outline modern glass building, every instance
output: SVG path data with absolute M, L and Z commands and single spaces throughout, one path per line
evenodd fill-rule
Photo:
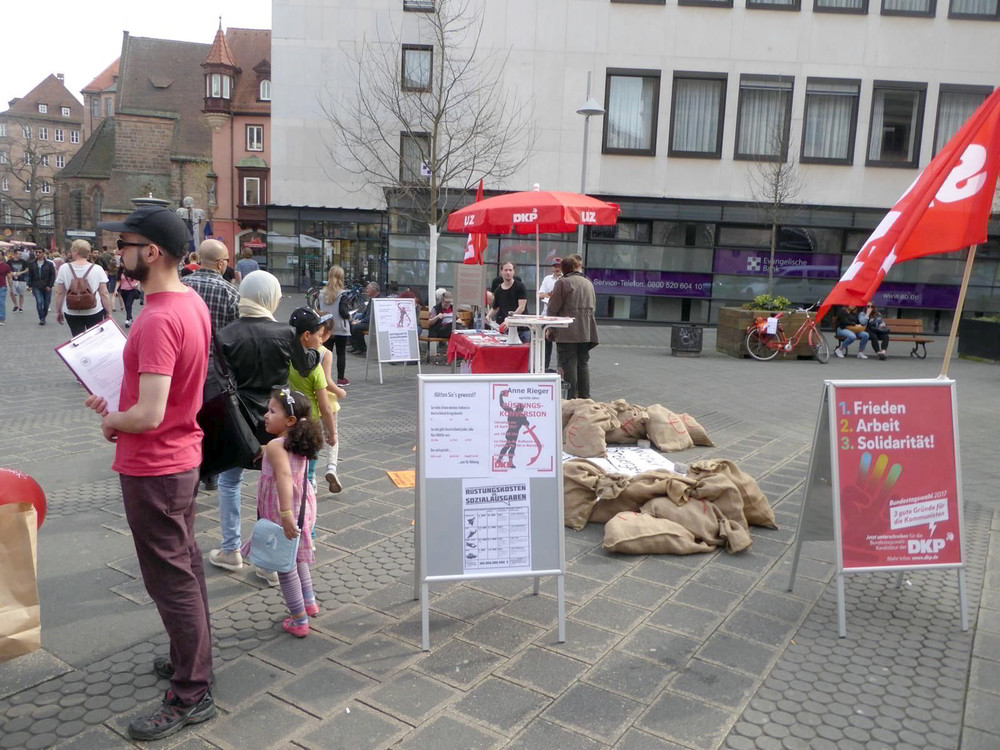
M 793 0 L 524 0 L 502 3 L 471 3 L 483 16 L 478 56 L 500 61 L 509 93 L 532 114 L 536 132 L 525 168 L 502 184 L 486 184 L 487 193 L 532 188 L 579 191 L 583 158 L 588 159 L 587 193 L 622 205 L 618 227 L 588 229 L 584 244 L 585 268 L 598 290 L 599 317 L 625 320 L 714 322 L 718 308 L 766 292 L 771 239 L 770 220 L 759 189 L 751 187 L 771 165 L 786 163 L 799 186 L 781 208 L 773 273 L 775 292 L 806 304 L 824 297 L 882 217 L 1000 80 L 1000 45 L 996 44 L 998 0 L 815 0 L 808 4 Z M 433 96 L 434 67 L 441 55 L 427 31 L 426 15 L 437 10 L 432 0 L 378 0 L 369 3 L 275 0 L 272 56 L 275 62 L 273 204 L 269 209 L 269 248 L 284 255 L 289 285 L 305 286 L 332 262 L 341 262 L 351 276 L 397 281 L 401 287 L 426 287 L 428 272 L 427 228 L 407 220 L 373 186 L 334 164 L 329 105 L 359 95 L 350 53 L 375 38 L 382 53 L 398 60 L 401 96 Z M 931 257 L 894 266 L 875 301 L 895 314 L 924 318 L 932 331 L 949 323 L 961 279 L 964 253 Z M 966 308 L 972 313 L 1000 311 L 1000 222 L 991 223 L 990 242 L 979 250 Z M 512 260 L 529 289 L 534 289 L 535 237 L 491 237 L 486 258 L 494 273 L 500 261 Z M 437 286 L 451 286 L 454 266 L 462 261 L 466 237 L 444 234 L 439 242 Z M 584 103 L 588 70 L 606 115 L 591 118 L 590 148 L 583 154 L 583 118 L 575 112 Z M 541 266 L 546 270 L 551 258 L 577 251 L 576 235 L 540 237 Z M 400 175 L 418 175 L 403 144 L 424 134 L 399 133 Z

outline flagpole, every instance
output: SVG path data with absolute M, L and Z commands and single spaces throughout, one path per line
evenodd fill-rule
M 957 303 L 940 375 L 941 378 L 946 378 L 953 352 L 968 286 L 970 278 L 977 245 L 970 246 Z

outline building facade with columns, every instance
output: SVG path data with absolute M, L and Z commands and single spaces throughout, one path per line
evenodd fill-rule
M 879 220 L 1000 80 L 996 0 L 562 0 L 470 3 L 483 17 L 478 54 L 503 63 L 507 89 L 531 111 L 536 131 L 527 165 L 504 184 L 486 184 L 489 190 L 579 189 L 583 159 L 589 164 L 586 192 L 622 205 L 619 227 L 587 231 L 584 264 L 598 291 L 598 317 L 637 320 L 713 322 L 720 306 L 745 301 L 767 289 L 771 226 L 752 182 L 768 164 L 787 163 L 800 185 L 780 212 L 774 291 L 800 303 L 824 297 Z M 425 283 L 428 268 L 425 229 L 397 218 L 382 196 L 331 159 L 331 122 L 323 108 L 358 93 L 350 56 L 365 39 L 398 56 L 400 70 L 427 70 L 431 92 L 414 91 L 411 96 L 432 96 L 437 42 L 429 36 L 426 14 L 437 12 L 433 0 L 377 0 L 371 3 L 274 0 L 272 45 L 275 75 L 270 223 L 303 262 L 316 242 L 325 253 L 333 237 L 363 223 L 379 227 L 387 277 L 405 285 Z M 876 300 L 895 314 L 924 318 L 933 331 L 948 323 L 961 280 L 964 252 L 894 266 Z M 984 312 L 1000 310 L 1000 227 L 993 221 L 990 240 L 978 255 L 966 309 Z M 534 244 L 515 237 L 491 238 L 487 261 L 515 260 L 529 289 L 534 286 Z M 449 287 L 466 238 L 444 235 L 436 277 Z M 586 98 L 587 71 L 593 73 L 593 95 L 607 113 L 590 119 L 590 153 L 582 154 L 584 119 L 576 113 Z M 542 238 L 543 258 L 574 252 L 575 236 Z

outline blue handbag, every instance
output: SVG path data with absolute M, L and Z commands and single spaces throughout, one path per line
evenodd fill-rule
M 303 477 L 302 494 L 298 522 L 299 536 L 289 540 L 285 535 L 283 526 L 262 518 L 257 520 L 252 530 L 249 561 L 262 570 L 288 573 L 295 569 L 297 552 L 304 525 L 305 501 L 306 488 L 308 480 L 308 460 Z

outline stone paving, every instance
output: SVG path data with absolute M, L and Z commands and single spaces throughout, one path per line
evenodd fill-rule
M 982 407 L 995 393 L 996 367 L 957 361 L 951 367 L 959 389 L 971 630 L 960 632 L 954 571 L 912 571 L 898 590 L 893 576 L 876 574 L 848 578 L 848 637 L 837 638 L 832 543 L 805 544 L 794 591 L 785 590 L 823 377 L 933 377 L 941 367 L 939 359 L 773 363 L 741 362 L 714 354 L 710 332 L 702 358 L 670 358 L 668 328 L 601 326 L 602 344 L 592 357 L 596 398 L 663 404 L 698 416 L 718 446 L 675 454 L 680 462 L 715 456 L 732 459 L 756 477 L 776 508 L 779 530 L 754 529 L 750 552 L 683 557 L 619 556 L 602 551 L 602 526 L 566 532 L 567 641 L 556 642 L 555 582 L 545 579 L 536 597 L 527 578 L 432 586 L 430 653 L 421 652 L 418 604 L 412 600 L 412 490 L 396 489 L 384 472 L 414 466 L 414 368 L 386 367 L 386 385 L 363 381 L 363 359 L 349 359 L 350 394 L 340 415 L 342 494 L 320 493 L 315 585 L 322 609 L 305 641 L 281 633 L 282 598 L 247 570 L 229 574 L 206 565 L 213 618 L 218 718 L 157 744 L 165 748 L 728 748 L 1000 748 L 1000 514 L 994 514 L 996 420 Z M 131 748 L 124 732 L 130 717 L 156 703 L 168 684 L 151 673 L 152 657 L 165 652 L 166 639 L 140 580 L 107 445 L 75 386 L 51 353 L 66 329 L 38 326 L 30 313 L 9 315 L 0 335 L 0 376 L 18 395 L 0 402 L 0 462 L 32 473 L 47 490 L 51 514 L 39 537 L 44 650 L 0 665 L 0 748 Z M 204 552 L 219 542 L 215 494 L 199 495 L 199 541 Z M 253 519 L 256 474 L 248 473 L 243 496 L 245 533 Z M 299 301 L 285 299 L 283 316 Z

